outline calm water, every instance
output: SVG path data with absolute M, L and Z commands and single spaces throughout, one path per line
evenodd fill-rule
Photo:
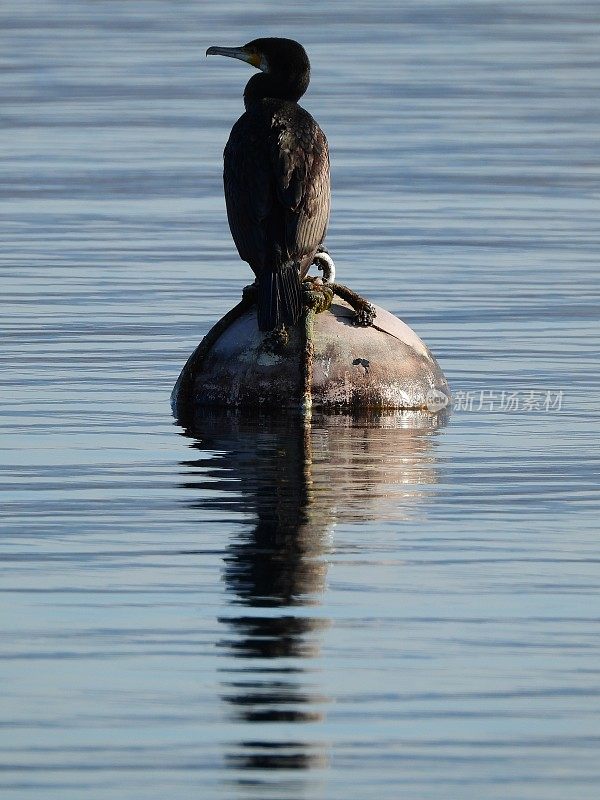
M 598 476 L 598 260 L 600 256 L 600 7 L 597 2 L 412 1 L 364 4 L 309 0 L 285 13 L 281 3 L 221 2 L 3 0 L 0 24 L 2 365 L 1 654 L 0 792 L 5 800 L 133 800 L 207 798 L 218 800 L 397 800 L 552 800 L 596 798 L 600 789 L 600 567 Z M 328 242 L 344 281 L 408 321 L 437 354 L 460 405 L 445 422 L 417 415 L 271 420 L 205 414 L 186 432 L 170 416 L 169 393 L 184 361 L 211 324 L 237 300 L 249 274 L 230 242 L 221 189 L 221 153 L 250 73 L 243 63 L 203 58 L 210 44 L 238 44 L 265 33 L 293 36 L 306 44 L 313 62 L 313 83 L 304 102 L 328 134 L 332 155 L 334 206 Z

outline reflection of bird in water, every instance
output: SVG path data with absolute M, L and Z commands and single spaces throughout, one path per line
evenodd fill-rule
M 224 152 L 224 182 L 228 219 L 232 235 L 241 258 L 249 263 L 257 277 L 258 291 L 257 313 L 259 330 L 267 331 L 297 322 L 301 311 L 301 278 L 306 274 L 325 235 L 329 215 L 330 199 L 329 157 L 326 138 L 312 116 L 297 104 L 309 85 L 310 65 L 304 48 L 293 40 L 277 38 L 260 38 L 240 47 L 209 47 L 207 54 L 227 56 L 243 60 L 262 71 L 250 79 L 244 91 L 245 112 L 234 125 Z
M 307 426 L 295 417 L 252 419 L 230 414 L 204 411 L 202 418 L 188 433 L 197 439 L 194 447 L 212 456 L 186 462 L 186 487 L 196 492 L 192 505 L 257 515 L 251 531 L 243 530 L 228 545 L 223 576 L 231 596 L 231 613 L 220 618 L 227 631 L 220 644 L 221 652 L 228 656 L 222 695 L 240 724 L 320 722 L 326 701 L 314 683 L 316 661 L 320 656 L 321 639 L 330 622 L 318 611 L 325 585 L 332 530 L 337 520 L 354 521 L 376 520 L 393 512 L 396 519 L 422 503 L 426 486 L 436 483 L 435 432 L 443 418 L 419 412 L 381 414 L 360 419 L 343 416 L 324 417 Z M 312 770 L 323 766 L 327 756 L 322 744 L 312 738 L 266 736 L 263 728 L 246 727 L 243 738 L 226 756 L 232 770 Z
M 235 503 L 242 511 L 254 513 L 257 517 L 250 537 L 245 533 L 230 544 L 226 558 L 225 580 L 240 602 L 247 606 L 278 607 L 318 603 L 325 584 L 326 563 L 324 557 L 328 544 L 327 532 L 330 520 L 325 513 L 317 526 L 310 516 L 310 488 L 307 478 L 307 431 L 298 419 L 291 425 L 284 419 L 258 424 L 251 419 L 212 412 L 204 414 L 201 424 L 193 430 L 199 440 L 195 448 L 216 451 L 212 458 L 187 463 L 202 480 L 187 480 L 185 485 L 191 488 L 209 487 L 213 497 L 203 501 L 202 505 L 227 510 L 231 508 L 233 488 L 243 496 Z
M 187 433 L 197 439 L 193 447 L 213 455 L 186 462 L 186 487 L 197 491 L 207 489 L 210 495 L 196 500 L 202 507 L 256 514 L 251 534 L 243 533 L 229 544 L 224 576 L 239 605 L 276 608 L 319 604 L 325 585 L 327 563 L 325 556 L 331 546 L 331 534 L 336 521 L 370 521 L 392 516 L 395 520 L 412 514 L 414 506 L 420 508 L 430 486 L 436 483 L 435 437 L 444 417 L 423 412 L 393 412 L 352 417 L 344 415 L 315 418 L 312 425 L 305 425 L 299 417 L 258 418 L 205 409 Z
M 265 424 L 211 411 L 191 433 L 198 438 L 197 449 L 214 452 L 213 457 L 187 462 L 186 486 L 197 490 L 207 487 L 213 496 L 218 491 L 220 498 L 202 502 L 202 506 L 231 511 L 233 501 L 243 512 L 255 512 L 257 519 L 250 534 L 244 530 L 226 549 L 224 579 L 232 595 L 232 611 L 240 604 L 246 609 L 220 619 L 228 631 L 219 644 L 222 652 L 233 658 L 229 669 L 224 669 L 223 699 L 233 709 L 237 720 L 246 724 L 319 722 L 323 717 L 322 706 L 327 702 L 311 679 L 311 661 L 318 657 L 320 634 L 330 623 L 318 615 L 295 609 L 319 604 L 325 585 L 328 518 L 324 525 L 316 525 L 307 513 L 308 504 L 306 429 L 301 424 L 289 425 L 289 420 L 270 420 Z M 296 736 L 292 739 L 260 737 L 248 730 L 244 739 L 226 757 L 231 770 L 308 770 L 324 766 L 323 745 Z

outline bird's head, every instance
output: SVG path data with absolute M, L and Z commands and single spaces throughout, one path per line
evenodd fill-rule
M 310 63 L 304 48 L 294 40 L 282 38 L 258 38 L 240 47 L 230 47 L 212 46 L 207 49 L 206 55 L 220 55 L 235 58 L 246 62 L 260 70 L 264 74 L 253 76 L 245 89 L 246 106 L 251 101 L 266 97 L 274 97 L 293 101 L 297 101 L 307 89 L 310 77 Z

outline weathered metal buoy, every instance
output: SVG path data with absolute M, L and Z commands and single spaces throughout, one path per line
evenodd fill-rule
M 450 397 L 448 383 L 434 356 L 411 328 L 386 310 L 370 304 L 340 284 L 323 284 L 318 280 L 307 284 L 304 296 L 318 300 L 306 311 L 303 327 L 289 330 L 286 342 L 259 331 L 251 298 L 247 296 L 211 330 L 189 358 L 181 373 L 172 394 L 173 408 L 179 415 L 202 406 L 229 408 L 318 408 L 324 410 L 357 409 L 423 409 L 436 413 L 448 404 Z M 318 308 L 319 291 L 327 294 L 327 304 Z

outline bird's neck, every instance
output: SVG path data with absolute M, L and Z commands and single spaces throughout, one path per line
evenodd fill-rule
M 253 104 L 265 98 L 274 98 L 296 102 L 302 97 L 308 87 L 310 76 L 309 71 L 298 74 L 262 73 L 255 74 L 246 85 L 244 93 L 244 100 L 245 108 L 249 109 Z

